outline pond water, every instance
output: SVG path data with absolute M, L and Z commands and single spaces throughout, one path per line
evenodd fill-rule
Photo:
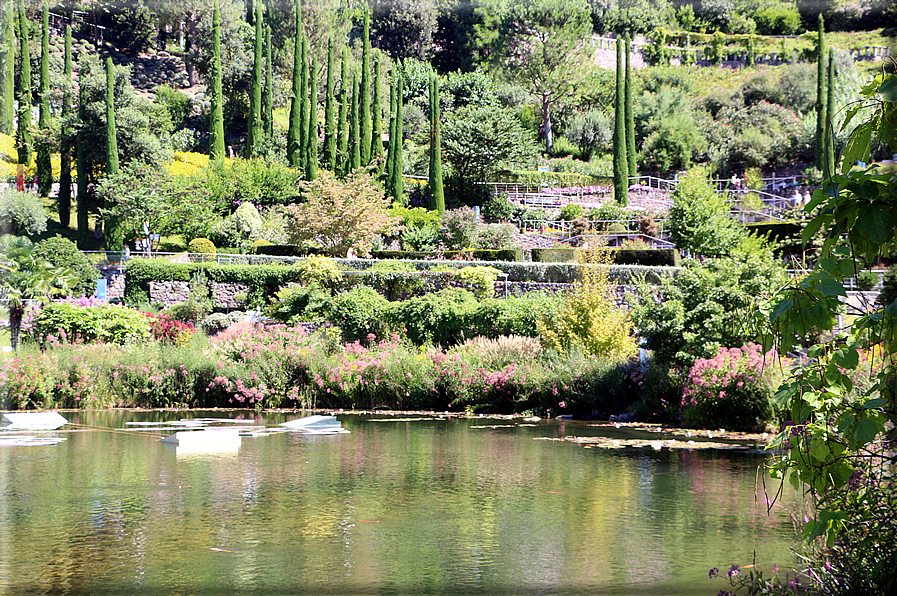
M 243 437 L 238 449 L 189 454 L 159 442 L 160 431 L 125 423 L 212 417 L 243 417 L 270 426 L 299 415 L 235 412 L 113 412 L 64 412 L 69 421 L 96 429 L 61 430 L 57 445 L 0 445 L 0 593 L 227 594 L 231 593 L 386 594 L 592 594 L 715 595 L 727 582 L 708 579 L 709 568 L 757 562 L 760 567 L 792 565 L 795 534 L 789 515 L 779 507 L 768 515 L 762 492 L 755 503 L 755 482 L 763 454 L 714 450 L 594 449 L 566 441 L 536 440 L 569 436 L 636 436 L 634 432 L 571 422 L 347 415 L 338 417 L 350 434 L 311 436 L 292 432 Z

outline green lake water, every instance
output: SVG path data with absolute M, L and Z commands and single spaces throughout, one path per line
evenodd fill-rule
M 115 412 L 64 412 L 69 421 L 100 429 L 61 430 L 57 445 L 0 446 L 0 594 L 80 593 L 85 594 L 594 594 L 715 595 L 728 582 L 708 579 L 709 568 L 756 562 L 762 568 L 792 565 L 795 533 L 788 513 L 778 506 L 768 515 L 762 491 L 755 502 L 755 487 L 763 454 L 742 452 L 588 448 L 568 441 L 537 440 L 570 436 L 636 437 L 636 433 L 569 422 L 455 418 L 406 420 L 393 416 L 338 416 L 349 434 L 318 436 L 288 433 L 244 437 L 238 449 L 216 453 L 181 453 L 148 431 L 120 431 L 127 421 L 159 421 L 208 416 L 249 418 L 268 427 L 299 415 L 234 412 Z

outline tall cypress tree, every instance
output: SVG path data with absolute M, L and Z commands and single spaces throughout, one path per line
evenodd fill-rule
M 307 147 L 309 131 L 308 128 L 309 110 L 308 99 L 308 80 L 309 76 L 308 67 L 308 41 L 307 36 L 303 35 L 301 52 L 300 56 L 302 62 L 300 74 L 300 115 L 298 140 L 300 149 L 299 161 L 297 166 L 304 174 L 307 170 L 307 160 L 308 154 Z
M 826 72 L 825 65 L 827 53 L 825 47 L 824 18 L 821 13 L 818 17 L 818 45 L 817 68 L 817 95 L 815 104 L 817 115 L 815 141 L 815 165 L 819 170 L 823 170 L 825 166 L 825 158 L 824 139 L 827 119 L 826 114 L 825 81 Z
M 387 195 L 395 198 L 395 159 L 397 151 L 395 146 L 396 132 L 396 100 L 396 88 L 397 82 L 395 68 L 393 71 L 393 77 L 390 83 L 390 107 L 389 134 L 386 164 L 386 179 L 385 183 Z
M 272 56 L 271 37 L 271 28 L 269 24 L 265 22 L 264 26 L 265 36 L 265 83 L 263 107 L 263 113 L 264 133 L 269 139 L 273 137 L 273 81 L 274 77 Z
M 633 177 L 638 175 L 635 140 L 634 116 L 633 95 L 633 89 L 631 73 L 631 39 L 628 32 L 625 37 L 626 48 L 625 49 L 625 111 L 626 129 L 626 143 L 628 163 L 628 176 Z
M 60 149 L 60 184 L 58 196 L 58 211 L 61 226 L 68 227 L 70 223 L 71 199 L 71 148 L 67 143 L 63 143 Z M 62 102 L 62 122 L 67 122 L 71 114 L 72 91 L 72 74 L 73 70 L 72 57 L 72 45 L 71 26 L 67 24 L 65 32 L 64 61 L 64 75 L 65 83 Z M 63 131 L 66 138 L 70 130 L 66 126 Z
M 49 66 L 49 12 L 47 0 L 44 0 L 42 12 L 42 36 L 39 95 L 39 125 L 42 136 L 49 135 L 50 107 Z M 36 147 L 36 168 L 38 183 L 38 191 L 41 197 L 49 196 L 53 181 L 50 148 L 46 141 L 39 141 Z
M 830 176 L 835 174 L 834 128 L 834 118 L 835 114 L 834 93 L 835 70 L 834 55 L 834 49 L 830 49 L 828 56 L 828 71 L 826 113 L 827 119 L 825 133 L 825 147 L 827 171 L 826 174 Z
M 225 144 L 223 118 L 222 76 L 220 46 L 220 17 L 219 0 L 214 0 L 213 13 L 212 42 L 211 87 L 210 157 L 211 161 L 221 161 L 225 156 Z
M 28 37 L 29 23 L 26 16 L 23 0 L 18 0 L 18 21 L 20 68 L 18 95 L 18 115 L 16 135 L 16 146 L 18 154 L 18 163 L 23 165 L 26 170 L 31 164 L 31 135 L 30 131 L 31 119 L 31 104 L 32 106 L 30 55 Z
M 359 137 L 360 131 L 359 115 L 360 93 L 360 85 L 357 74 L 353 74 L 352 83 L 353 92 L 351 105 L 349 131 L 350 159 L 350 172 L 359 169 L 361 166 L 360 141 Z
M 77 244 L 80 249 L 87 250 L 89 246 L 88 211 L 88 189 L 85 154 L 85 141 L 80 133 L 77 140 Z M 83 122 L 86 116 L 85 110 L 86 102 L 86 85 L 79 84 L 79 104 L 78 113 L 79 119 Z M 79 82 L 81 73 L 79 71 Z
M 334 46 L 332 36 L 328 41 L 328 55 L 325 96 L 324 131 L 325 137 L 323 155 L 323 167 L 332 172 L 336 172 L 336 123 L 334 111 Z
M 371 118 L 370 73 L 371 69 L 370 58 L 371 49 L 370 40 L 370 10 L 365 8 L 362 38 L 363 43 L 362 56 L 362 68 L 360 80 L 359 116 L 360 140 L 360 154 L 361 164 L 366 166 L 370 163 L 371 155 Z
M 312 56 L 309 98 L 309 123 L 307 139 L 306 180 L 312 181 L 317 177 L 318 157 L 318 130 L 317 107 L 317 91 L 316 78 L 317 66 L 316 57 Z
M 11 1 L 7 0 L 3 2 L 0 26 L 0 133 L 10 135 L 14 134 L 15 96 L 15 25 L 14 8 Z
M 403 195 L 403 102 L 403 78 L 401 73 L 397 68 L 396 73 L 397 80 L 396 85 L 395 101 L 396 103 L 394 150 L 395 154 L 393 162 L 393 197 L 397 202 L 402 203 Z
M 623 39 L 618 36 L 617 43 L 616 82 L 615 97 L 615 125 L 613 139 L 613 152 L 614 197 L 617 203 L 624 206 L 628 204 L 628 174 L 629 168 L 626 147 L 625 112 L 624 102 L 625 90 L 624 57 Z
M 261 138 L 263 129 L 261 120 L 262 108 L 262 100 L 261 96 L 262 84 L 261 76 L 263 56 L 262 49 L 263 41 L 262 20 L 260 16 L 260 3 L 256 2 L 254 6 L 254 25 L 255 32 L 254 47 L 254 58 L 252 71 L 249 116 L 246 147 L 246 158 L 254 157 L 258 149 L 258 144 Z
M 106 170 L 107 177 L 119 172 L 119 164 L 114 103 L 114 67 L 111 57 L 107 57 L 106 62 Z M 105 237 L 105 245 L 107 250 L 122 250 L 122 229 L 120 217 L 110 217 L 106 220 Z
M 350 158 L 348 150 L 348 132 L 349 92 L 348 88 L 349 84 L 348 71 L 348 48 L 344 46 L 341 59 L 341 70 L 338 123 L 337 128 L 337 167 L 340 172 L 344 174 L 349 171 L 349 166 Z
M 374 55 L 374 84 L 373 95 L 372 118 L 371 153 L 371 160 L 381 160 L 383 155 L 382 136 L 382 111 L 380 87 L 381 85 L 381 64 L 379 50 Z M 377 167 L 382 169 L 382 163 Z
M 442 215 L 445 211 L 445 204 L 442 169 L 440 126 L 439 84 L 437 76 L 434 72 L 430 80 L 430 144 L 429 167 L 429 180 L 430 190 L 429 209 L 437 211 Z
M 287 159 L 294 168 L 298 168 L 301 160 L 299 138 L 301 115 L 301 63 L 303 29 L 301 5 L 301 0 L 296 0 L 296 17 L 294 45 L 294 57 L 290 114 L 287 138 Z

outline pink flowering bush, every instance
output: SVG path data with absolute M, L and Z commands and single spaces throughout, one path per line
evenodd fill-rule
M 759 345 L 751 343 L 739 348 L 720 347 L 713 358 L 696 360 L 689 370 L 684 383 L 681 405 L 683 421 L 690 426 L 706 428 L 723 428 L 731 430 L 754 430 L 760 428 L 771 419 L 773 412 L 771 401 L 773 386 L 771 376 L 776 357 L 774 351 L 764 353 Z

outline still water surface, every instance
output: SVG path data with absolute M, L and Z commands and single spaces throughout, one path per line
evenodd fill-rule
M 708 579 L 708 568 L 757 562 L 764 567 L 791 565 L 794 531 L 788 515 L 778 507 L 771 515 L 753 499 L 760 455 L 729 451 L 603 450 L 536 438 L 596 435 L 608 431 L 583 424 L 475 419 L 410 420 L 350 415 L 338 417 L 351 434 L 317 437 L 293 433 L 245 437 L 236 452 L 183 455 L 147 432 L 95 430 L 59 433 L 65 440 L 55 445 L 0 447 L 0 593 L 188 594 L 598 594 L 715 595 L 727 583 Z M 69 421 L 109 429 L 124 429 L 126 421 L 154 421 L 209 416 L 254 418 L 258 424 L 274 425 L 296 415 L 213 412 L 66 412 Z

